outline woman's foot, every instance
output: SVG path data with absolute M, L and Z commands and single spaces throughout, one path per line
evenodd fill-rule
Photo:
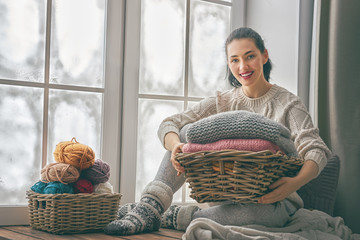
M 161 218 L 161 214 L 164 210 L 159 201 L 152 196 L 143 196 L 138 204 L 124 216 L 119 220 L 115 220 L 108 224 L 104 230 L 106 234 L 115 235 L 130 235 L 139 233 L 156 231 L 160 228 Z
M 190 223 L 192 219 L 193 214 L 197 211 L 201 209 L 200 208 L 194 205 L 171 205 L 167 211 L 162 215 L 161 220 L 161 226 L 162 228 L 166 228 L 180 230 L 186 230 L 187 227 Z
M 124 207 L 120 207 L 118 214 L 118 219 L 113 221 L 106 226 L 104 230 L 106 234 L 115 235 L 128 235 L 140 233 L 147 232 L 157 231 L 160 227 L 161 221 L 161 216 L 168 207 L 169 207 L 172 200 L 173 193 L 170 187 L 164 183 L 159 181 L 153 181 L 143 190 L 142 196 L 138 204 L 124 215 L 123 215 L 122 211 L 130 208 L 135 205 L 131 205 Z
M 136 207 L 137 204 L 135 203 L 126 203 L 128 204 L 121 205 L 118 210 L 117 217 L 117 218 L 115 219 L 120 220 L 129 212 Z
M 196 206 L 184 205 L 171 205 L 164 213 L 161 217 L 161 227 L 164 228 L 180 230 L 185 230 L 187 225 L 190 224 L 190 223 L 193 213 L 200 209 L 200 208 Z M 129 203 L 119 207 L 117 218 L 119 220 L 123 218 L 129 212 L 136 207 L 136 203 Z M 180 216 L 179 214 L 180 211 Z

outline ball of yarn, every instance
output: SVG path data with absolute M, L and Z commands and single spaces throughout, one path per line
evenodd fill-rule
M 53 154 L 56 162 L 61 163 L 66 163 L 71 165 L 75 167 L 81 171 L 82 170 L 90 167 L 94 165 L 95 157 L 94 151 L 88 146 L 77 142 L 75 138 L 71 138 L 73 139 L 70 141 L 66 141 L 58 143 L 55 150 Z
M 85 179 L 79 179 L 79 180 L 75 182 L 73 186 L 75 193 L 92 193 L 94 189 L 93 185 L 89 180 Z
M 104 183 L 108 181 L 110 176 L 110 165 L 100 159 L 96 159 L 94 165 L 87 169 L 81 172 L 81 178 L 84 178 L 90 181 L 95 185 L 99 184 L 100 183 Z
M 53 182 L 58 181 L 64 184 L 68 183 L 72 183 L 77 181 L 80 175 L 80 173 L 78 169 L 73 166 L 69 164 L 61 163 L 53 163 L 46 165 L 41 171 L 41 177 L 43 182 Z
M 34 184 L 31 188 L 31 190 L 37 193 L 43 194 L 44 192 L 44 190 L 47 185 L 47 183 L 40 181 L 38 181 L 38 182 Z
M 113 186 L 108 182 L 104 182 L 106 183 L 100 183 L 94 186 L 94 193 L 114 193 L 113 188 Z
M 44 194 L 57 194 L 70 193 L 74 193 L 74 190 L 72 186 L 68 184 L 64 184 L 60 182 L 49 182 L 45 188 L 44 189 Z

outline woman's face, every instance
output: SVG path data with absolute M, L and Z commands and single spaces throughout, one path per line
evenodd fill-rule
M 235 78 L 239 81 L 242 86 L 246 87 L 253 86 L 257 86 L 262 83 L 266 83 L 263 72 L 263 65 L 267 62 L 268 58 L 268 54 L 266 50 L 262 54 L 256 46 L 254 40 L 247 38 L 243 38 L 241 39 L 236 39 L 229 43 L 227 47 L 227 62 L 230 69 Z

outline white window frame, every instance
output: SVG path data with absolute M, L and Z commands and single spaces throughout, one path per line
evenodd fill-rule
M 141 0 L 131 0 L 126 2 L 125 39 L 124 64 L 123 93 L 123 107 L 121 157 L 120 190 L 122 195 L 121 204 L 135 202 L 136 180 L 137 148 L 137 131 L 138 117 L 139 81 L 140 46 L 141 8 Z M 231 30 L 241 26 L 245 26 L 245 22 L 246 0 L 233 0 L 231 14 Z M 222 3 L 228 4 L 229 3 L 219 0 L 201 0 L 205 2 Z M 191 100 L 199 100 L 192 98 L 187 98 L 184 102 Z M 182 96 L 180 100 L 185 100 Z M 154 139 L 154 141 L 158 141 L 158 139 Z
M 119 192 L 120 164 L 121 109 L 122 108 L 121 99 L 122 86 L 123 64 L 124 28 L 124 20 L 125 0 L 107 0 L 105 51 L 105 68 L 104 72 L 105 84 L 103 91 L 104 95 L 103 102 L 102 136 L 101 137 L 101 156 L 111 167 L 110 183 L 114 186 L 114 191 Z M 2 205 L 0 208 L 0 226 L 15 225 L 22 225 L 29 224 L 28 207 L 15 205 L 7 206 Z M 35 86 L 44 87 L 44 91 L 49 91 L 49 79 L 48 73 L 49 57 L 47 57 L 45 71 L 45 84 L 33 83 L 19 81 L 3 80 L 0 79 L 0 84 L 24 86 Z M 46 119 L 44 124 L 43 145 L 42 163 L 46 165 L 47 135 L 47 121 Z M 49 14 L 46 21 L 47 37 L 47 43 L 49 43 L 49 33 L 51 14 Z M 51 10 L 52 0 L 47 0 L 48 14 Z M 49 44 L 46 45 L 46 54 L 49 54 Z M 47 100 L 44 100 L 44 109 L 47 109 Z M 45 111 L 44 119 L 48 117 Z

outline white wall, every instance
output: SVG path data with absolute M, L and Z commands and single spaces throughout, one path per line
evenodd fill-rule
M 263 37 L 265 43 L 265 47 L 268 49 L 270 58 L 273 63 L 273 69 L 270 76 L 271 77 L 270 82 L 282 86 L 297 95 L 298 66 L 299 12 L 299 0 L 248 0 L 246 5 L 247 7 L 245 23 L 247 27 L 251 27 Z

